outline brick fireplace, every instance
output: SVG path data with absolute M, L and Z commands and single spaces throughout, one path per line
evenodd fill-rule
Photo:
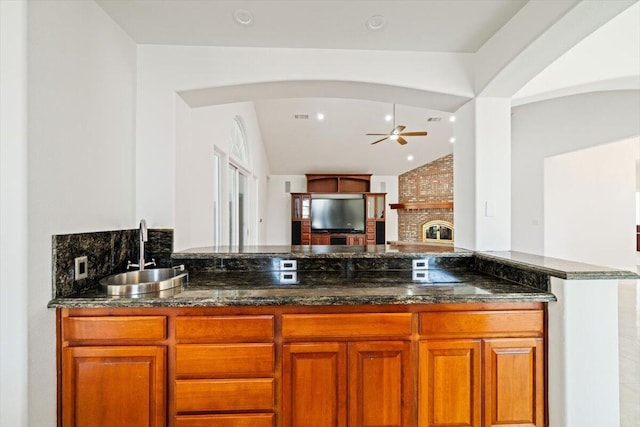
M 403 174 L 399 176 L 399 205 L 403 206 L 398 208 L 398 237 L 400 242 L 415 243 L 424 243 L 423 225 L 431 221 L 445 221 L 453 225 L 453 154 L 449 154 Z

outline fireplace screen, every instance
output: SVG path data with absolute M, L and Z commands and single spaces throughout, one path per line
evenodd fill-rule
M 453 244 L 453 224 L 446 221 L 437 220 L 435 221 L 430 221 L 422 225 L 422 241 L 425 243 L 432 243 Z

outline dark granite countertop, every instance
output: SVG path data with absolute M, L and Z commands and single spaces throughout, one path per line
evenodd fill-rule
M 366 272 L 301 272 L 294 274 L 282 272 L 247 272 L 197 273 L 191 274 L 189 284 L 175 291 L 167 291 L 162 294 L 142 295 L 136 298 L 108 297 L 98 292 L 53 299 L 48 306 L 54 308 L 153 307 L 275 306 L 292 305 L 314 306 L 321 305 L 408 304 L 491 302 L 547 302 L 556 300 L 551 293 L 487 275 L 461 270 L 429 270 L 425 278 L 415 279 L 410 271 Z
M 176 260 L 187 259 L 232 258 L 251 258 L 257 256 L 273 256 L 283 258 L 287 257 L 304 258 L 371 258 L 390 257 L 409 258 L 424 255 L 440 257 L 472 256 L 474 251 L 448 246 L 440 246 L 416 244 L 414 245 L 368 245 L 364 246 L 338 245 L 298 245 L 281 245 L 247 246 L 241 247 L 233 246 L 207 247 L 193 248 L 174 252 L 171 257 Z
M 197 248 L 176 252 L 171 255 L 172 263 L 185 265 L 190 274 L 190 282 L 181 288 L 154 294 L 145 294 L 135 297 L 108 297 L 98 290 L 72 294 L 59 294 L 54 286 L 54 298 L 48 305 L 53 308 L 148 307 L 160 306 L 167 307 L 322 305 L 418 304 L 486 302 L 548 302 L 557 300 L 550 290 L 550 278 L 596 280 L 637 279 L 638 275 L 631 272 L 515 252 L 477 252 L 451 247 L 420 245 L 374 245 L 368 246 L 255 246 L 240 248 Z M 429 268 L 420 280 L 412 275 L 412 261 L 416 259 L 427 259 Z M 289 272 L 278 271 L 279 260 L 297 260 L 297 272 L 291 278 Z
M 514 251 L 497 251 L 495 252 L 476 252 L 473 256 L 477 259 L 496 261 L 502 264 L 532 270 L 555 277 L 568 280 L 601 280 L 614 279 L 612 280 L 640 279 L 639 275 L 633 272 L 589 264 L 554 258 L 531 254 Z

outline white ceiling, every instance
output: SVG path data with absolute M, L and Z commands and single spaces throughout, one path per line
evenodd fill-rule
M 452 114 L 401 105 L 396 105 L 396 124 L 406 126 L 405 132 L 427 131 L 429 135 L 407 137 L 408 144 L 403 146 L 394 141 L 386 140 L 374 145 L 370 143 L 383 137 L 366 136 L 365 133 L 386 133 L 392 130 L 394 123 L 385 121 L 385 116 L 392 113 L 393 104 L 362 100 L 329 98 L 298 98 L 255 101 L 255 106 L 263 138 L 267 143 L 267 152 L 272 174 L 297 174 L 330 172 L 343 173 L 356 172 L 395 176 L 450 153 L 453 147 L 449 140 L 453 133 L 453 123 L 448 120 Z M 294 114 L 309 114 L 309 120 L 294 119 Z M 430 117 L 441 117 L 440 121 L 426 121 Z M 317 118 L 319 112 L 326 116 L 321 122 Z M 413 160 L 406 159 L 410 155 L 414 156 Z
M 198 45 L 247 47 L 272 47 L 455 52 L 475 52 L 519 10 L 526 4 L 527 0 L 398 0 L 392 1 L 330 0 L 284 0 L 274 1 L 252 0 L 221 1 L 215 0 L 97 0 L 98 4 L 138 43 L 149 44 Z M 233 19 L 234 10 L 245 9 L 253 14 L 254 22 L 250 25 L 242 26 Z M 383 15 L 387 24 L 381 29 L 372 32 L 366 28 L 366 20 L 375 15 Z
M 290 0 L 244 0 L 228 1 L 206 0 L 95 0 L 138 44 L 150 44 L 360 50 L 385 50 L 454 53 L 467 58 L 492 41 L 492 37 L 509 26 L 517 24 L 516 39 L 531 30 L 530 24 L 537 21 L 535 13 L 547 7 L 542 3 L 532 3 L 525 0 Z M 383 90 L 354 82 L 331 83 L 315 82 L 316 86 L 324 84 L 323 98 L 310 97 L 305 92 L 313 82 L 272 82 L 181 91 L 180 95 L 193 108 L 221 103 L 254 101 L 272 174 L 298 174 L 314 172 L 363 172 L 379 175 L 397 175 L 452 152 L 449 139 L 454 132 L 447 113 L 426 109 L 428 102 L 439 101 L 438 107 L 454 111 L 467 100 L 447 93 L 423 92 L 393 87 Z M 634 43 L 624 48 L 605 43 L 608 37 L 579 46 L 591 58 L 599 58 L 606 52 L 608 60 L 598 62 L 600 67 L 609 67 L 609 75 L 627 76 L 630 72 L 620 64 L 634 62 L 633 49 L 637 48 L 638 4 L 607 26 L 615 35 L 624 32 L 623 39 Z M 366 132 L 387 133 L 393 126 L 382 119 L 392 108 L 391 102 L 405 102 L 397 108 L 397 123 L 407 125 L 407 131 L 427 130 L 428 137 L 411 137 L 405 147 L 389 140 L 371 147 L 372 137 L 365 137 Z M 584 73 L 575 70 L 593 70 L 574 60 L 568 64 L 552 66 L 539 78 L 544 80 L 541 88 L 534 80 L 518 96 L 535 100 L 536 94 L 553 87 L 553 75 L 570 76 L 564 85 L 570 85 Z M 244 26 L 234 21 L 233 14 L 238 8 L 250 11 L 254 19 L 252 25 Z M 381 30 L 371 31 L 366 28 L 366 19 L 374 15 L 384 15 L 387 24 Z M 506 50 L 499 39 L 495 44 L 504 47 L 486 60 L 495 63 Z M 293 120 L 294 113 L 309 113 L 308 121 Z M 316 112 L 323 112 L 327 118 L 321 123 L 315 119 Z M 426 122 L 430 116 L 443 116 L 442 122 Z M 568 8 L 576 0 L 562 0 Z M 596 82 L 602 72 L 589 78 Z M 627 61 L 614 61 L 612 55 Z M 504 25 L 519 12 L 509 25 Z M 630 75 L 639 75 L 632 69 Z M 411 153 L 413 161 L 406 160 Z

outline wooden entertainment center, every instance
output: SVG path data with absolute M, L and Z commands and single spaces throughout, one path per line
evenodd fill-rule
M 307 184 L 307 193 L 291 193 L 291 245 L 366 245 L 385 244 L 385 205 L 386 193 L 371 193 L 371 174 L 306 174 Z M 312 227 L 313 220 L 312 207 L 314 199 L 336 200 L 347 199 L 364 199 L 364 217 L 363 228 L 357 232 L 350 230 L 316 229 Z

